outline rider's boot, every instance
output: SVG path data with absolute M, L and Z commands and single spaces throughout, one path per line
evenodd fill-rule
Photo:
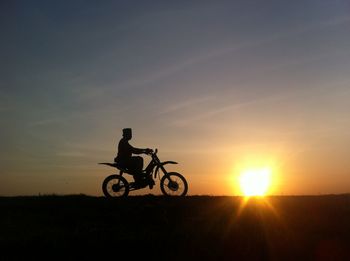
M 148 175 L 146 178 L 147 184 L 148 184 L 150 189 L 152 189 L 155 184 L 155 183 L 151 175 Z
M 152 178 L 149 182 L 149 188 L 152 189 L 153 189 L 153 187 L 155 184 L 154 180 Z

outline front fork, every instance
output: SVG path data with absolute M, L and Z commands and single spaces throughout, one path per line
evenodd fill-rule
M 163 163 L 162 165 L 161 162 L 156 162 L 158 163 L 154 174 L 154 178 L 156 178 L 159 172 L 160 169 L 162 171 L 164 175 L 167 175 L 168 173 L 164 167 Z
M 123 173 L 125 173 L 121 170 L 120 169 L 119 175 L 122 176 L 123 176 Z M 120 184 L 120 180 L 119 178 L 117 185 L 119 186 Z
M 163 172 L 163 174 L 167 176 L 168 173 L 164 167 L 164 166 L 162 163 L 157 169 L 155 175 L 156 178 L 157 173 L 157 171 L 158 173 L 160 168 Z M 168 178 L 169 182 L 168 186 L 171 187 L 173 187 L 174 186 L 176 182 L 174 184 L 174 182 L 170 177 L 170 175 Z
M 167 175 L 168 173 L 164 167 L 164 165 L 160 165 L 160 167 L 159 168 L 163 171 L 164 175 Z

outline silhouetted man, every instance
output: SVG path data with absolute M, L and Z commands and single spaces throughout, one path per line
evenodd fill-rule
M 132 132 L 131 128 L 126 128 L 124 129 L 123 130 L 123 137 L 120 141 L 118 145 L 118 153 L 116 159 L 115 157 L 115 162 L 116 162 L 122 167 L 127 169 L 129 173 L 133 175 L 135 182 L 139 182 L 142 178 L 143 162 L 143 158 L 140 156 L 132 156 L 132 154 L 140 154 L 144 153 L 147 154 L 151 152 L 152 152 L 152 150 L 148 148 L 145 149 L 135 148 L 129 144 L 129 140 L 131 140 L 132 136 Z

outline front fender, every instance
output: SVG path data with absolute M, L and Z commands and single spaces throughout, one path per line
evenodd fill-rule
M 166 161 L 161 163 L 162 166 L 168 164 L 179 164 L 177 162 L 173 161 Z
M 157 173 L 158 173 L 160 167 L 165 165 L 168 164 L 178 164 L 177 162 L 173 161 L 164 161 L 166 162 L 161 162 L 156 168 L 154 175 L 155 179 L 157 177 Z

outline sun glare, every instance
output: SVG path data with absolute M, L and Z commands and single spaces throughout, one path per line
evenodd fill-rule
M 245 196 L 263 196 L 266 194 L 271 182 L 271 169 L 267 168 L 263 168 L 261 169 L 249 169 L 242 171 L 240 176 L 239 179 L 240 186 L 242 191 Z

